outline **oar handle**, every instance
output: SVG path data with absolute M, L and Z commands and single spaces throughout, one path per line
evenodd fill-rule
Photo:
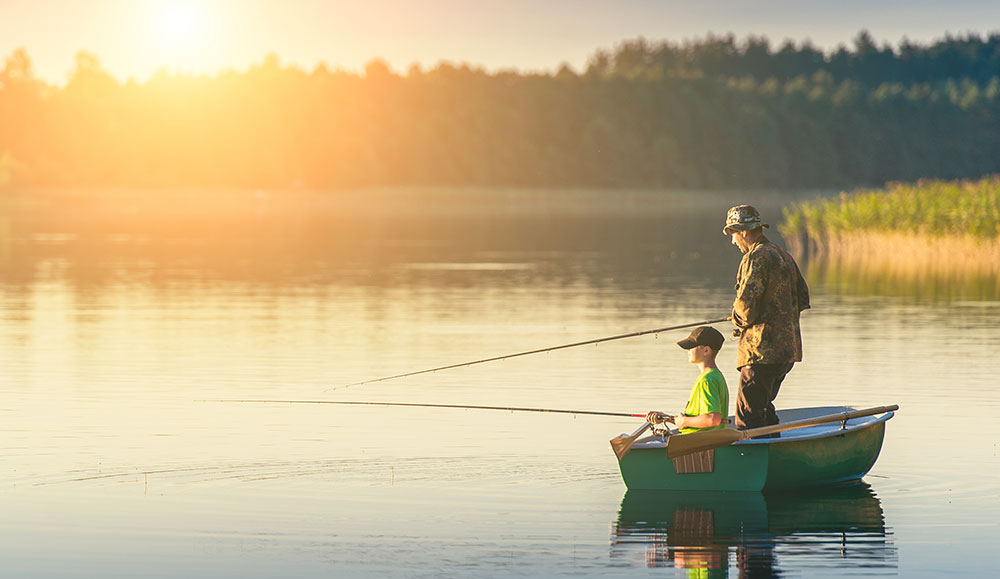
M 841 421 L 898 410 L 898 405 L 893 405 L 853 411 L 847 411 L 769 426 L 755 428 L 747 430 L 739 430 L 730 428 L 707 430 L 667 438 L 667 458 L 675 458 L 684 455 L 730 445 L 739 441 L 774 433 L 833 422 Z
M 848 411 L 785 423 L 756 428 L 740 431 L 742 440 L 770 434 L 822 424 L 885 413 L 899 409 L 898 404 L 853 411 Z

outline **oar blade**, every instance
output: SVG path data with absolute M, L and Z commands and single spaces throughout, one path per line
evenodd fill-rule
M 620 436 L 611 440 L 610 443 L 616 456 L 619 461 L 628 454 L 635 442 L 635 438 L 628 436 Z
M 676 434 L 667 438 L 667 453 L 668 459 L 729 445 L 742 439 L 743 436 L 741 432 L 731 428 L 715 429 L 685 434 Z
M 617 458 L 620 461 L 628 454 L 638 438 L 643 432 L 652 425 L 648 422 L 631 435 L 625 435 L 623 434 L 609 441 Z

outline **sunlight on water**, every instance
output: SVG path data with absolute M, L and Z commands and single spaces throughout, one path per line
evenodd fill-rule
M 879 460 L 863 486 L 798 496 L 650 496 L 625 491 L 607 440 L 638 425 L 630 418 L 450 409 L 213 402 L 218 399 L 340 400 L 510 406 L 643 413 L 652 408 L 675 411 L 683 405 L 695 373 L 675 344 L 683 331 L 606 343 L 347 388 L 352 382 L 515 352 L 728 315 L 739 254 L 719 232 L 720 216 L 742 196 L 632 193 L 623 207 L 609 194 L 544 194 L 533 204 L 525 197 L 477 195 L 465 202 L 454 192 L 395 206 L 388 192 L 345 209 L 326 202 L 256 215 L 252 227 L 232 225 L 225 236 L 203 223 L 178 235 L 174 223 L 156 222 L 141 236 L 132 221 L 102 214 L 53 221 L 51 215 L 15 216 L 11 249 L 0 258 L 0 368 L 4 394 L 0 409 L 0 495 L 3 568 L 15 576 L 214 576 L 337 575 L 418 576 L 577 575 L 646 576 L 648 566 L 685 576 L 684 562 L 711 561 L 735 575 L 748 568 L 803 576 L 930 575 L 943 568 L 975 574 L 987 570 L 980 554 L 1000 537 L 1000 472 L 992 424 L 1000 403 L 990 369 L 1000 350 L 993 300 L 844 290 L 843 279 L 811 278 L 814 307 L 802 317 L 806 359 L 791 372 L 778 401 L 781 407 L 899 404 Z M 720 364 L 735 395 L 735 342 L 721 351 Z M 757 203 L 775 217 L 781 203 L 769 197 Z M 952 545 L 945 553 L 925 548 L 930 543 Z

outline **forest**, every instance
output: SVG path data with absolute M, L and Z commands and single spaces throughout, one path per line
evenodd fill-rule
M 30 55 L 22 48 L 6 56 L 0 75 L 0 187 L 104 186 L 141 187 L 226 187 L 333 189 L 416 185 L 459 186 L 726 189 L 731 188 L 814 189 L 880 186 L 889 181 L 974 178 L 1000 171 L 1000 35 L 948 36 L 931 44 L 878 45 L 863 31 L 848 45 L 827 53 L 807 43 L 773 45 L 765 37 L 712 36 L 679 44 L 635 39 L 593 53 L 584 71 L 562 66 L 550 72 L 488 71 L 471 65 L 442 62 L 430 69 L 414 65 L 402 73 L 375 58 L 359 73 L 320 65 L 305 71 L 272 55 L 248 69 L 193 76 L 164 70 L 143 82 L 113 78 L 93 54 L 80 51 L 65 85 L 50 85 L 35 76 Z

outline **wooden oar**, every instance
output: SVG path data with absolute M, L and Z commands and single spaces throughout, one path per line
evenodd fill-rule
M 630 450 L 640 435 L 653 425 L 647 421 L 644 425 L 630 435 L 622 434 L 609 441 L 618 459 L 621 460 Z M 674 422 L 675 417 L 661 413 L 662 421 L 672 423 Z
M 898 404 L 855 411 L 849 411 L 774 425 L 743 430 L 728 428 L 704 431 L 687 434 L 670 436 L 667 440 L 667 457 L 671 458 L 729 445 L 739 441 L 765 435 L 822 424 L 878 414 L 898 410 Z
M 444 370 L 468 366 L 488 362 L 552 351 L 585 345 L 593 344 L 656 333 L 660 333 L 674 330 L 723 322 L 732 319 L 727 317 L 712 320 L 708 320 L 661 328 L 640 331 L 624 334 L 538 349 L 454 364 L 378 378 L 366 380 L 326 389 L 328 391 L 395 379 Z

